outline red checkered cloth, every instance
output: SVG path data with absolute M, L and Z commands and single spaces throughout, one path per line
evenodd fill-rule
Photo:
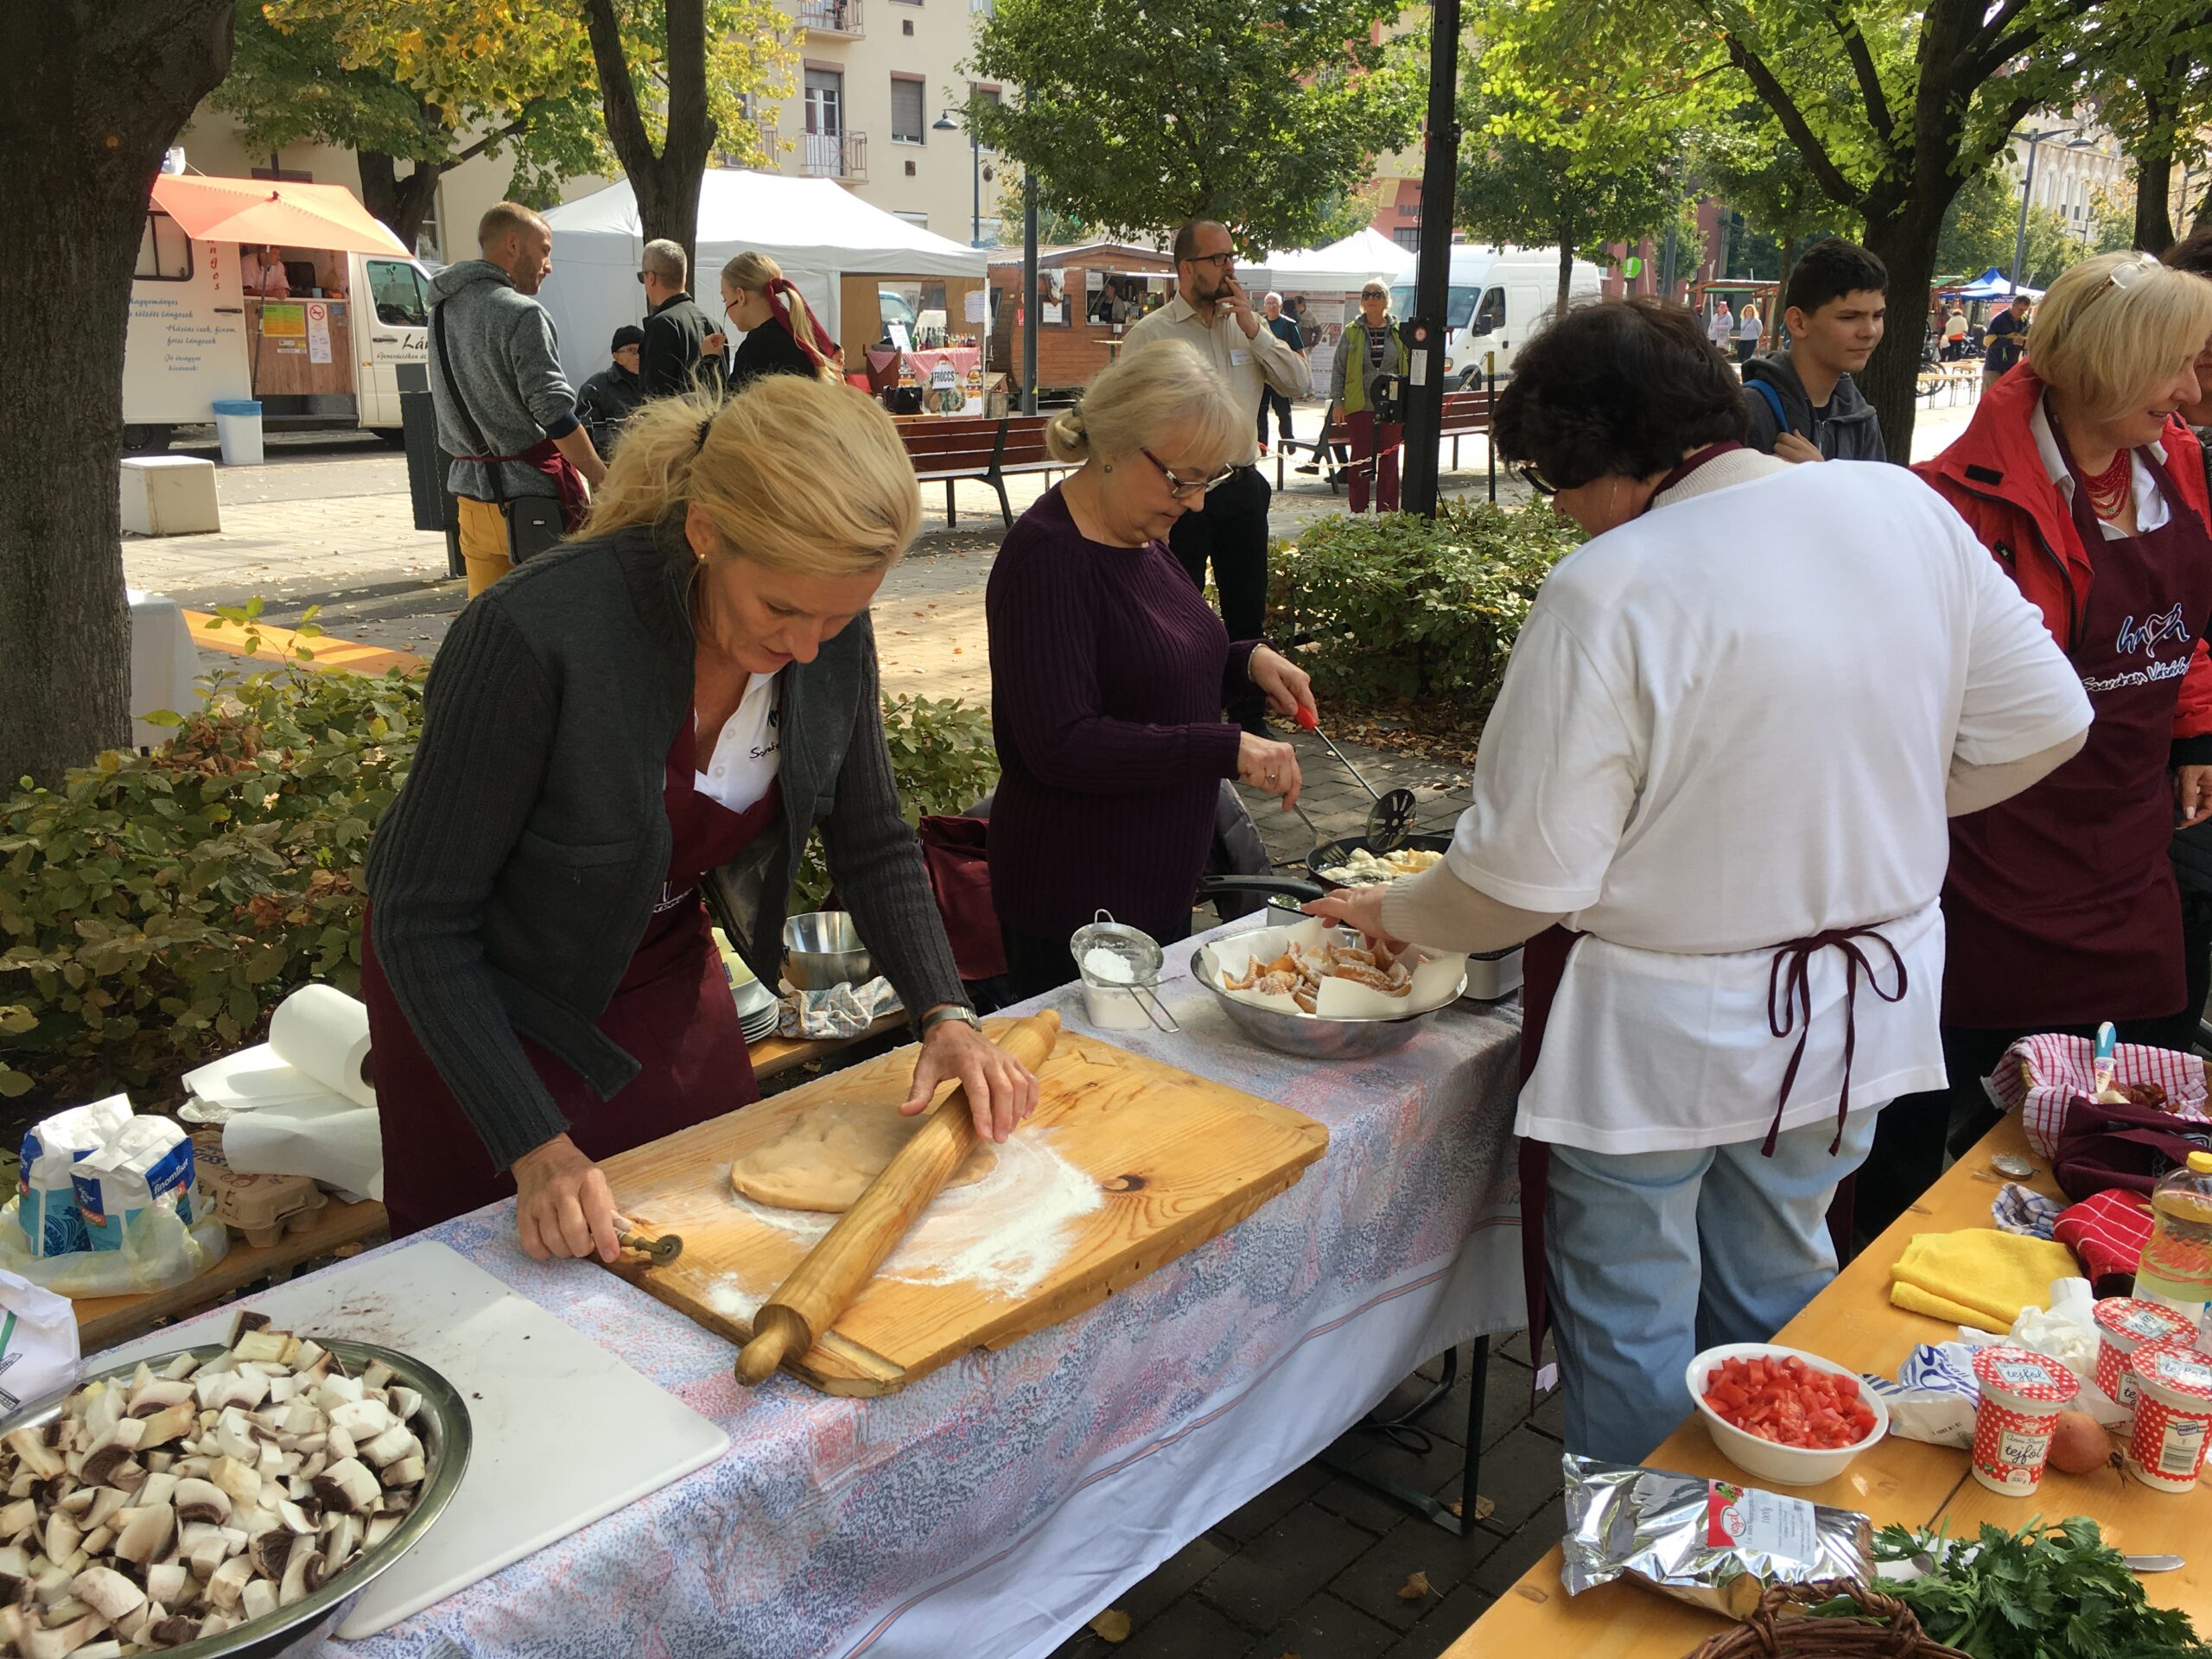
M 2075 1251 L 2099 1296 L 2127 1294 L 2153 1227 L 2147 1202 L 2139 1193 L 2113 1188 L 2064 1209 L 2054 1224 L 2053 1236 Z M 2124 1289 L 2108 1282 L 2118 1277 L 2130 1281 Z
M 1983 1086 L 2000 1109 L 2020 1112 L 2026 1137 L 2036 1154 L 2047 1160 L 2056 1159 L 2057 1140 L 2069 1098 L 2094 1092 L 2094 1045 L 2089 1039 L 2074 1036 L 2040 1033 L 2014 1042 Z M 2208 1089 L 2204 1062 L 2194 1054 L 2145 1046 L 2121 1044 L 2115 1048 L 2115 1080 L 2121 1084 L 2156 1083 L 2164 1088 L 2178 1119 L 2203 1121 L 2207 1114 Z

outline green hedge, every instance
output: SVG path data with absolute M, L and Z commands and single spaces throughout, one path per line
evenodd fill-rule
M 1324 699 L 1352 709 L 1409 706 L 1457 721 L 1480 717 L 1496 696 L 1508 655 L 1541 582 L 1559 558 L 1580 542 L 1580 532 L 1541 503 L 1516 508 L 1454 501 L 1442 505 L 1434 522 L 1408 514 L 1340 516 L 1319 521 L 1275 549 L 1270 573 L 1270 638 L 1304 641 L 1298 655 Z
M 358 991 L 365 856 L 372 829 L 405 779 L 420 727 L 423 678 L 393 671 L 379 679 L 289 666 L 211 678 L 207 707 L 181 719 L 172 743 L 149 754 L 107 753 L 54 790 L 24 788 L 0 806 L 0 1097 L 40 1093 L 59 1102 L 159 1083 L 262 1035 L 275 1003 L 310 978 Z M 957 811 L 990 788 L 998 771 L 985 714 L 952 701 L 894 697 L 884 705 L 887 744 L 910 820 L 925 811 Z M 825 884 L 813 849 L 798 882 L 802 901 L 815 902 Z

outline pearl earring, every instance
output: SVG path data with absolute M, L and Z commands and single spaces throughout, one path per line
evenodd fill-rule
M 1110 463 L 1102 463 L 1102 469 L 1103 473 L 1109 474 L 1113 472 L 1115 467 Z

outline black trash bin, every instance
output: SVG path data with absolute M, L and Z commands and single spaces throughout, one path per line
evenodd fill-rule
M 443 531 L 447 540 L 449 575 L 458 579 L 467 574 L 459 547 L 457 508 L 446 484 L 453 460 L 438 444 L 435 409 L 429 386 L 427 365 L 401 364 L 396 368 L 402 410 L 402 424 L 414 526 L 418 530 Z

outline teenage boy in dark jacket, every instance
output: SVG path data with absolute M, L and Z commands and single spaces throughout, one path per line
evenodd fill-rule
M 1880 259 L 1861 246 L 1830 238 L 1805 251 L 1791 272 L 1782 321 L 1791 344 L 1784 352 L 1751 359 L 1744 369 L 1752 447 L 1787 461 L 1887 460 L 1878 421 L 1852 379 L 1884 336 L 1887 274 Z

